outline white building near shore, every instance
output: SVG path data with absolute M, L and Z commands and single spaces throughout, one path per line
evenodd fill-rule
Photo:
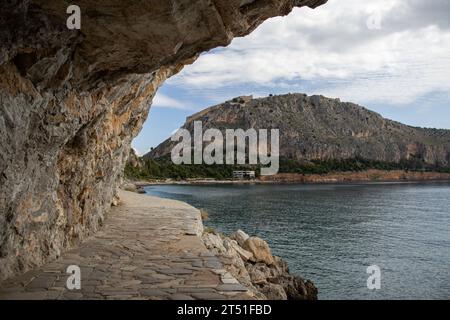
M 255 172 L 256 171 L 233 171 L 233 178 L 236 179 L 253 179 L 256 177 Z

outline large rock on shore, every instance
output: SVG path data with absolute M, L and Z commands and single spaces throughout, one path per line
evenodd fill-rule
M 203 240 L 208 249 L 220 258 L 225 267 L 240 283 L 248 288 L 256 298 L 274 300 L 313 300 L 317 299 L 317 289 L 312 282 L 290 274 L 287 263 L 282 259 L 271 254 L 270 249 L 265 241 L 256 237 L 250 237 L 241 230 L 239 230 L 230 237 L 230 238 L 215 232 L 204 233 Z M 240 239 L 243 247 L 234 239 Z
M 0 2 L 0 266 L 0 280 L 42 264 L 48 259 L 58 257 L 63 250 L 75 245 L 97 230 L 102 224 L 106 213 L 115 197 L 133 137 L 137 135 L 147 117 L 150 105 L 158 87 L 169 77 L 180 71 L 184 65 L 194 62 L 200 53 L 218 46 L 227 46 L 234 37 L 247 35 L 268 18 L 287 14 L 296 6 L 318 6 L 327 0 L 269 0 L 265 1 L 209 0 L 100 1 L 80 0 L 75 2 L 81 9 L 81 31 L 69 30 L 66 25 L 68 3 L 64 1 L 44 0 L 11 0 Z
M 271 251 L 268 245 L 265 241 L 260 238 L 256 237 L 249 237 L 243 244 L 243 249 L 244 249 L 252 253 L 254 258 L 256 262 L 261 262 L 265 264 L 270 265 L 274 264 L 274 259 L 271 253 Z
M 243 231 L 239 229 L 230 236 L 230 238 L 235 240 L 241 246 L 243 246 L 245 242 L 249 237 L 250 236 Z

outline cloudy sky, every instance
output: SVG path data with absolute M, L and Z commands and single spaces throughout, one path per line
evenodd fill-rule
M 204 108 L 243 94 L 252 94 L 257 97 L 292 92 L 323 95 L 360 104 L 389 118 L 412 125 L 426 127 L 450 128 L 450 0 L 329 0 L 327 4 L 314 10 L 307 8 L 296 9 L 287 17 L 270 19 L 249 36 L 235 39 L 229 47 L 216 49 L 204 54 L 191 66 L 186 67 L 180 74 L 168 80 L 158 93 L 144 128 L 132 145 L 141 154 L 160 143 L 185 122 L 185 117 Z

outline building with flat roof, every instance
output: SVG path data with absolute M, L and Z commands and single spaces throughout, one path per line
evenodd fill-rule
M 233 178 L 236 179 L 253 179 L 256 177 L 255 172 L 256 171 L 233 171 Z

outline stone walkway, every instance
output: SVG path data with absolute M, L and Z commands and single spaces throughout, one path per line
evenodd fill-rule
M 77 248 L 69 251 L 56 261 L 47 264 L 40 268 L 4 282 L 0 286 L 0 299 L 183 299 L 251 299 L 250 293 L 223 269 L 221 262 L 207 250 L 199 236 L 203 231 L 200 214 L 198 210 L 182 202 L 140 195 L 131 192 L 121 191 L 122 205 L 112 208 L 101 231 Z M 81 270 L 81 290 L 70 290 L 65 287 L 69 275 L 65 272 L 69 265 L 78 265 Z

